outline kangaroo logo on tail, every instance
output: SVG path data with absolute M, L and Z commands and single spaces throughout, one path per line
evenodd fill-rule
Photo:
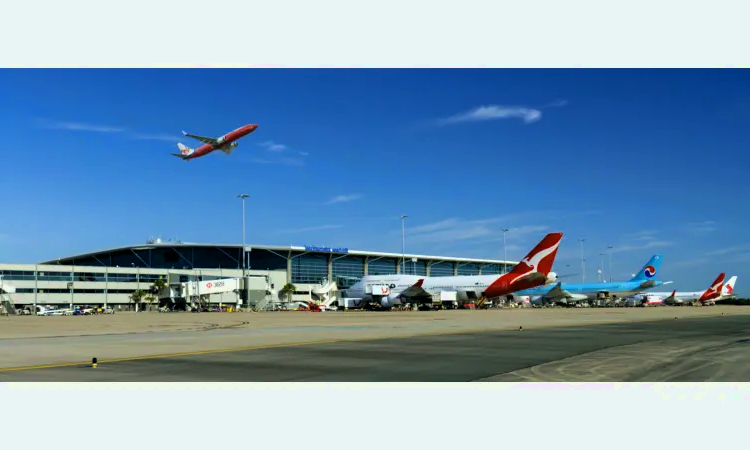
M 735 281 L 736 283 L 737 276 L 732 276 L 729 280 L 723 287 L 723 295 L 730 296 L 734 295 L 733 293 L 734 287 Z
M 547 276 L 551 270 L 563 233 L 549 233 L 532 251 L 527 254 L 525 258 L 516 265 L 510 273 L 514 275 L 508 282 L 512 283 L 518 279 L 535 272 Z
M 194 150 L 188 147 L 181 143 L 178 143 L 177 145 L 179 149 L 181 154 L 187 156 L 193 153 Z
M 725 273 L 721 273 L 714 282 L 703 294 L 699 299 L 699 301 L 704 301 L 713 299 L 719 296 L 721 292 L 724 282 L 725 277 Z

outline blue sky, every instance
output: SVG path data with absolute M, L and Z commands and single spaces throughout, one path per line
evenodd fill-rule
M 0 161 L 5 214 L 0 226 L 0 261 L 27 263 L 116 246 L 142 243 L 152 235 L 195 242 L 237 243 L 241 241 L 241 211 L 237 193 L 247 192 L 247 243 L 342 246 L 354 249 L 401 252 L 400 214 L 408 214 L 406 250 L 421 254 L 502 258 L 502 228 L 512 228 L 507 237 L 509 259 L 518 259 L 548 231 L 565 232 L 555 269 L 560 273 L 575 273 L 569 280 L 580 280 L 580 238 L 586 238 L 587 280 L 595 280 L 601 252 L 613 244 L 613 277 L 626 278 L 656 253 L 665 253 L 661 279 L 673 280 L 678 290 L 706 289 L 720 271 L 739 276 L 737 293 L 750 294 L 750 241 L 747 235 L 749 189 L 746 177 L 750 139 L 750 75 L 739 70 L 6 70 L 0 71 L 0 131 L 4 138 Z M 220 152 L 187 163 L 172 156 L 178 141 L 196 148 L 200 143 L 181 136 L 180 131 L 216 137 L 247 123 L 259 123 L 258 131 L 244 138 L 230 157 Z

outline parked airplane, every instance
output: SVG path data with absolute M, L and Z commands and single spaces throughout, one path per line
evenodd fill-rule
M 232 131 L 216 139 L 214 138 L 204 137 L 182 132 L 185 136 L 190 137 L 203 142 L 205 144 L 196 149 L 190 148 L 179 142 L 177 145 L 180 150 L 179 154 L 172 153 L 173 156 L 179 157 L 184 160 L 189 160 L 204 156 L 216 150 L 220 150 L 229 155 L 233 149 L 239 145 L 237 140 L 253 132 L 258 128 L 258 124 L 248 124 Z
M 609 297 L 614 301 L 666 283 L 654 280 L 657 275 L 664 256 L 658 254 L 652 256 L 636 275 L 628 281 L 618 282 L 566 284 L 559 282 L 553 286 L 543 286 L 516 292 L 512 295 L 509 295 L 507 299 L 511 301 L 528 300 L 533 304 L 561 303 L 566 304 L 596 299 L 600 296 Z
M 364 299 L 368 301 L 378 301 L 382 306 L 387 308 L 404 303 L 417 303 L 432 302 L 432 295 L 442 292 L 456 292 L 456 301 L 464 302 L 482 297 L 497 297 L 533 287 L 556 281 L 556 274 L 551 270 L 563 233 L 550 233 L 543 238 L 531 252 L 509 272 L 501 275 L 452 276 L 440 277 L 431 277 L 412 275 L 385 275 L 365 276 L 342 294 L 345 299 Z
M 725 273 L 721 273 L 708 289 L 704 291 L 684 292 L 677 292 L 675 289 L 671 294 L 663 293 L 652 293 L 656 298 L 648 303 L 659 303 L 672 306 L 677 305 L 691 304 L 712 305 L 717 301 L 721 301 L 733 296 L 733 290 L 737 277 L 733 276 L 724 286 Z M 661 303 L 657 300 L 658 296 L 662 297 Z
M 734 286 L 737 280 L 737 276 L 732 276 L 727 283 L 723 286 L 722 293 L 720 300 L 728 298 L 735 298 L 734 290 Z

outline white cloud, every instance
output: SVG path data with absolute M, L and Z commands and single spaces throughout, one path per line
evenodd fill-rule
M 348 202 L 359 199 L 363 197 L 361 194 L 349 194 L 347 195 L 339 195 L 329 200 L 326 204 L 332 204 Z
M 750 250 L 750 244 L 742 244 L 744 245 L 739 245 L 715 250 L 708 253 L 708 255 L 724 255 L 733 253 L 737 253 Z
M 303 156 L 309 156 L 309 153 L 307 152 L 300 151 L 299 154 Z
M 701 258 L 697 258 L 699 259 L 683 260 L 677 261 L 673 263 L 675 266 L 684 267 L 688 267 L 701 265 L 705 264 L 709 262 L 708 260 Z
M 99 125 L 80 122 L 52 122 L 45 125 L 48 128 L 75 131 L 85 131 L 107 133 L 117 133 L 124 132 L 125 128 L 106 125 Z
M 648 240 L 646 241 L 637 243 L 621 245 L 615 245 L 611 252 L 616 253 L 632 251 L 648 249 L 653 248 L 660 248 L 672 246 L 675 244 L 671 241 L 655 240 Z
M 502 228 L 510 228 L 506 235 L 506 241 L 524 242 L 527 236 L 541 233 L 549 229 L 549 226 L 533 225 L 514 227 L 505 225 L 510 221 L 508 217 L 471 220 L 452 218 L 410 228 L 407 224 L 405 233 L 408 237 L 409 242 L 417 244 L 462 241 L 473 241 L 477 243 L 483 243 L 502 242 L 503 237 Z M 508 251 L 512 248 L 508 244 Z
M 267 149 L 267 150 L 279 152 L 284 150 L 287 149 L 287 146 L 282 144 L 275 143 L 274 141 L 268 141 L 257 144 L 258 145 Z
M 139 140 L 152 140 L 173 142 L 177 142 L 182 139 L 172 135 L 164 134 L 159 134 L 135 133 L 130 136 L 134 139 Z
M 438 123 L 443 125 L 468 122 L 517 118 L 522 119 L 524 123 L 531 124 L 541 119 L 542 114 L 540 110 L 532 108 L 511 106 L 491 105 L 483 106 L 461 113 L 446 119 L 439 120 Z
M 276 234 L 297 233 L 308 232 L 312 231 L 325 230 L 341 228 L 343 225 L 322 225 L 318 226 L 303 228 L 277 231 Z
M 104 133 L 128 133 L 128 137 L 138 140 L 152 140 L 173 142 L 177 142 L 181 139 L 170 134 L 155 133 L 148 133 L 130 132 L 127 128 L 118 126 L 95 124 L 80 122 L 52 121 L 48 121 L 44 124 L 45 128 L 73 131 L 82 131 Z
M 655 240 L 655 236 L 660 232 L 657 230 L 643 230 L 638 232 L 626 235 L 626 237 L 637 240 Z
M 529 124 L 539 121 L 542 117 L 541 109 L 562 107 L 568 104 L 567 100 L 560 99 L 537 108 L 520 106 L 488 105 L 483 105 L 462 113 L 458 114 L 446 119 L 442 119 L 435 121 L 440 125 L 444 125 L 467 122 L 508 119 L 521 119 L 524 123 Z
M 725 261 L 725 262 L 738 263 L 750 262 L 750 253 L 745 253 L 741 254 L 735 255 L 726 260 Z
M 295 158 L 287 158 L 271 159 L 252 157 L 254 158 L 249 158 L 251 162 L 259 164 L 273 164 L 293 166 L 304 166 L 305 164 L 303 160 Z
M 700 234 L 710 233 L 719 230 L 715 221 L 708 220 L 708 221 L 688 223 L 683 226 L 688 231 L 693 233 Z

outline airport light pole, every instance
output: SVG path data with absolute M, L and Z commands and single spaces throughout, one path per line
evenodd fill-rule
M 603 274 L 604 259 L 605 253 L 600 253 L 601 258 L 600 271 L 600 282 L 604 282 L 605 278 Z
M 507 271 L 507 260 L 506 239 L 506 232 L 510 231 L 509 230 L 509 229 L 504 228 L 502 229 L 503 235 L 503 253 L 504 251 L 503 267 L 501 272 L 504 273 Z
M 612 254 L 613 246 L 608 246 L 609 254 L 609 273 L 610 277 L 609 281 L 612 282 Z
M 581 255 L 582 279 L 582 283 L 585 283 L 585 259 L 584 255 L 583 242 L 586 240 L 582 238 L 579 238 L 578 241 L 580 245 L 581 251 Z
M 405 218 L 409 217 L 406 215 L 401 215 L 400 218 L 401 218 L 402 226 L 402 260 L 401 264 L 400 273 L 404 274 L 405 254 Z
M 239 194 L 237 197 L 241 199 L 242 203 L 242 247 L 243 245 L 242 252 L 242 267 L 243 279 L 246 274 L 246 258 L 245 235 L 245 199 L 250 196 L 247 194 Z

